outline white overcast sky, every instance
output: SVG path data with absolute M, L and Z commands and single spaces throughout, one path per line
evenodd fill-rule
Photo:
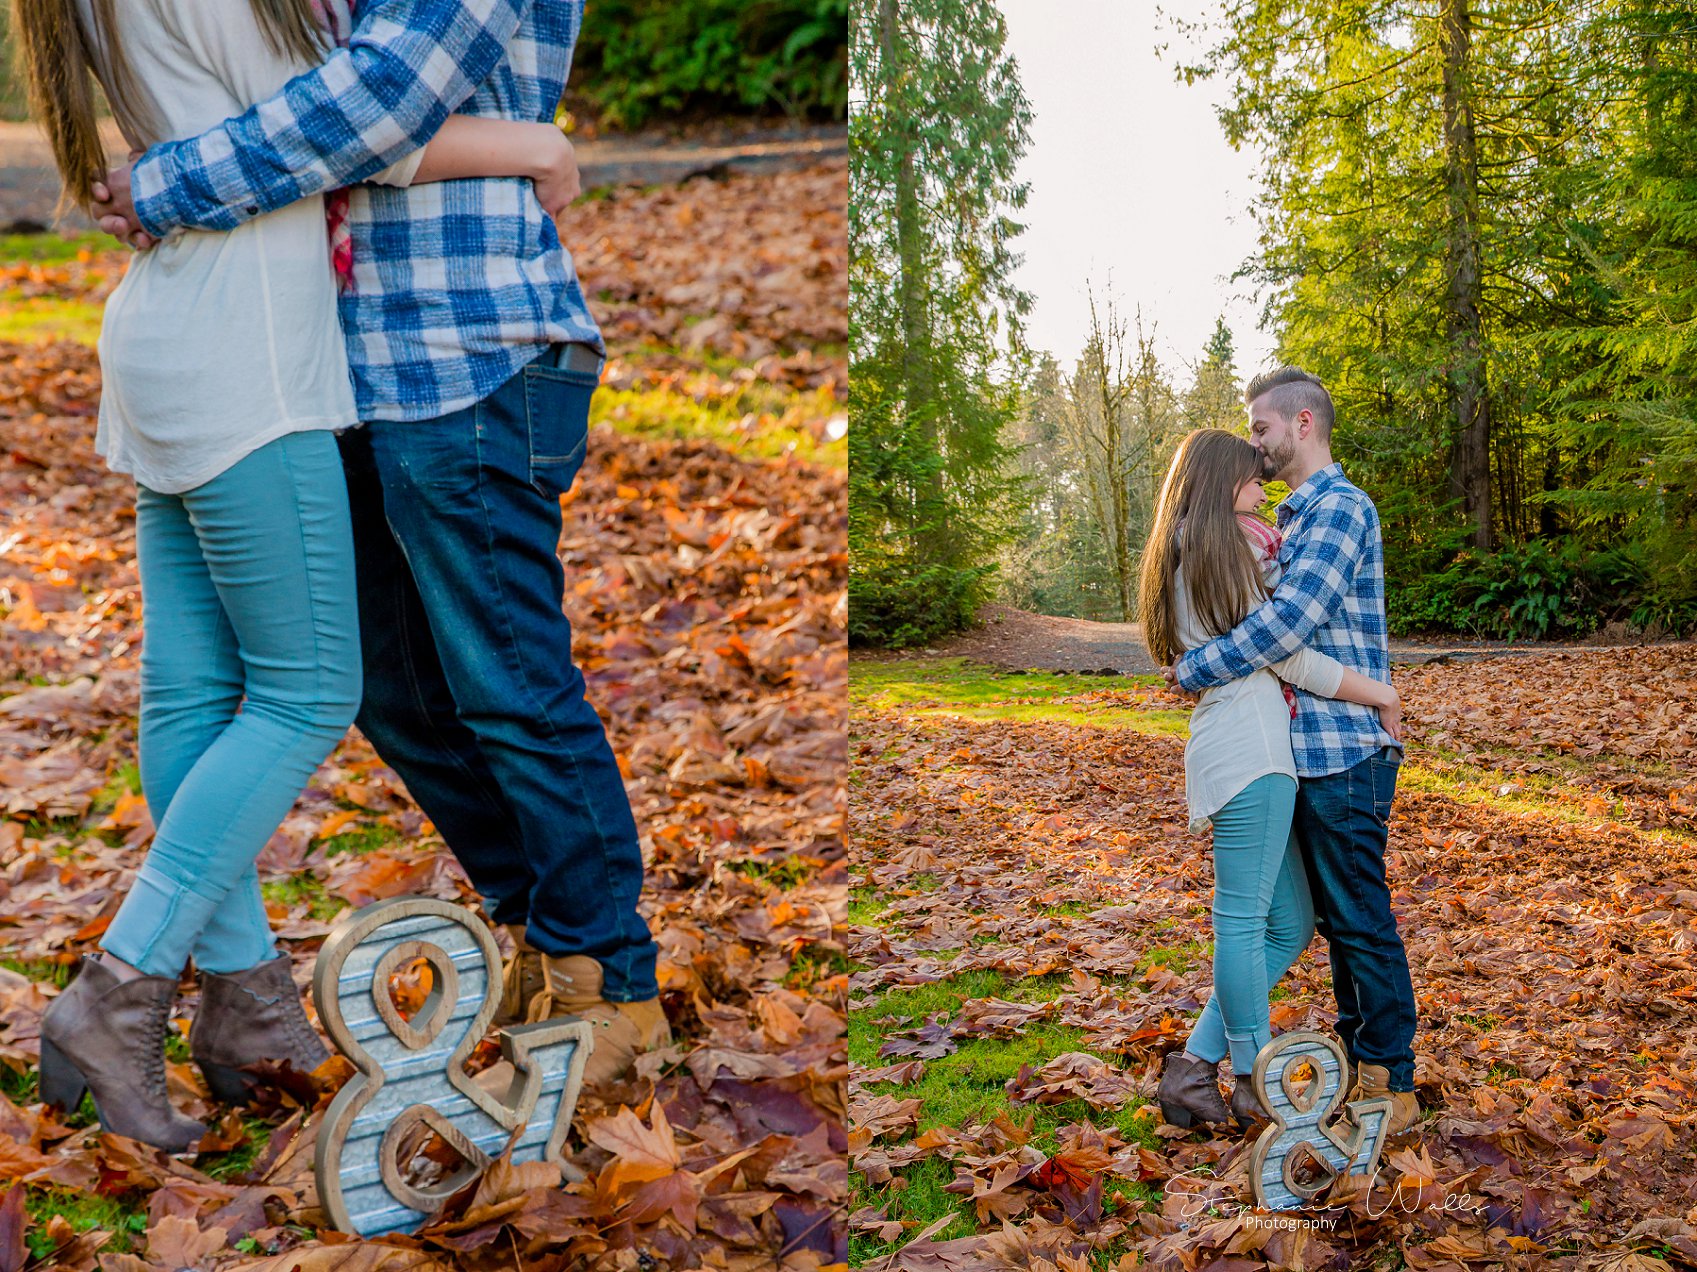
M 1086 279 L 1100 290 L 1109 283 L 1128 315 L 1135 304 L 1156 324 L 1163 363 L 1183 384 L 1222 312 L 1234 335 L 1236 369 L 1245 380 L 1272 358 L 1274 340 L 1257 328 L 1261 300 L 1247 279 L 1233 285 L 1230 276 L 1255 247 L 1255 225 L 1248 211 L 1257 166 L 1254 154 L 1231 150 L 1213 112 L 1226 90 L 1215 80 L 1187 88 L 1175 78 L 1174 68 L 1194 46 L 1160 16 L 1154 0 L 997 0 L 1009 24 L 1009 46 L 1035 117 L 1021 171 L 1031 187 L 1023 234 L 1014 243 L 1025 259 L 1016 279 L 1036 299 L 1026 335 L 1032 348 L 1053 352 L 1069 371 L 1088 330 Z M 1218 0 L 1162 0 L 1161 10 L 1185 19 L 1218 21 Z M 1165 43 L 1171 51 L 1158 58 L 1155 46 Z

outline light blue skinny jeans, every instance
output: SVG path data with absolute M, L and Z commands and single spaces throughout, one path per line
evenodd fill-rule
M 1185 1050 L 1204 1060 L 1215 1063 L 1229 1054 L 1234 1074 L 1248 1075 L 1258 1053 L 1271 1039 L 1268 992 L 1311 941 L 1314 930 L 1314 915 L 1305 868 L 1292 828 L 1297 782 L 1283 773 L 1257 778 L 1213 816 L 1214 902 L 1214 990 L 1190 1036 Z
M 317 768 L 352 724 L 361 697 L 361 665 L 349 506 L 337 441 L 328 430 L 289 434 L 255 451 L 202 486 L 177 496 L 137 489 L 137 550 L 145 614 L 141 669 L 140 765 L 143 790 L 158 832 L 134 884 L 105 935 L 104 949 L 148 974 L 177 977 L 191 953 L 199 969 L 215 972 L 242 971 L 276 955 L 254 861 Z

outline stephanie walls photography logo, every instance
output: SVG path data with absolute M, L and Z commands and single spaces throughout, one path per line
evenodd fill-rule
M 1358 1178 L 1367 1197 L 1367 1217 L 1376 1218 L 1399 1209 L 1407 1213 L 1430 1208 L 1452 1213 L 1477 1213 L 1483 1209 L 1468 1193 L 1448 1194 L 1435 1203 L 1424 1200 L 1425 1185 L 1436 1183 L 1435 1177 L 1419 1172 L 1412 1198 L 1400 1179 L 1387 1200 L 1378 1204 L 1370 1200 L 1381 1183 L 1381 1159 L 1389 1126 L 1391 1100 L 1384 1098 L 1345 1102 L 1347 1059 L 1339 1043 L 1324 1034 L 1306 1031 L 1283 1034 L 1261 1050 L 1251 1075 L 1254 1091 L 1272 1120 L 1251 1149 L 1248 1166 L 1255 1208 L 1211 1195 L 1212 1176 L 1188 1173 L 1172 1176 L 1167 1190 L 1182 1194 L 1184 1183 L 1194 1183 L 1200 1189 L 1178 1211 L 1182 1222 L 1247 1213 L 1250 1226 L 1333 1231 L 1340 1224 L 1345 1208 L 1305 1209 L 1311 1201 L 1343 1178 Z

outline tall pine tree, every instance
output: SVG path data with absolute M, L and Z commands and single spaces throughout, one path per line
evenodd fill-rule
M 1590 155 L 1564 228 L 1583 249 L 1589 269 L 1576 281 L 1591 284 L 1583 299 L 1543 343 L 1576 370 L 1560 383 L 1553 437 L 1574 477 L 1548 495 L 1586 541 L 1621 545 L 1639 624 L 1679 628 L 1697 619 L 1697 27 L 1688 8 L 1649 1 L 1619 5 L 1594 25 L 1597 74 L 1617 104 L 1607 144 Z
M 909 644 L 964 626 L 989 590 L 996 552 L 1017 521 L 1002 430 L 1017 414 L 1022 319 L 1031 301 L 1010 280 L 1019 260 L 1012 248 L 1027 190 L 1015 174 L 1032 115 L 1007 51 L 1005 23 L 992 0 L 868 0 L 854 9 L 851 37 L 850 198 L 850 636 L 855 642 Z

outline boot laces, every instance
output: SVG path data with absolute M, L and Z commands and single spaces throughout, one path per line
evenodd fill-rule
M 148 1055 L 151 1062 L 147 1067 L 147 1076 L 150 1089 L 156 1094 L 163 1098 L 167 1091 L 165 1044 L 168 1027 L 168 1015 L 171 1004 L 169 997 L 160 996 L 151 1004 L 148 1020 Z

